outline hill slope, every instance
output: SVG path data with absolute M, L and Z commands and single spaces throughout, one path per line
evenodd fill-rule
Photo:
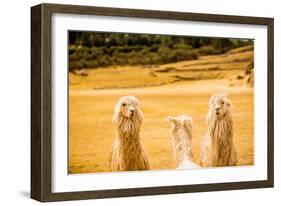
M 84 69 L 73 73 L 69 73 L 69 84 L 72 89 L 94 89 L 117 88 L 132 88 L 153 86 L 157 86 L 181 81 L 213 79 L 229 79 L 229 85 L 242 86 L 246 85 L 253 86 L 253 65 L 254 49 L 252 45 L 231 50 L 224 54 L 219 55 L 205 56 L 201 57 L 197 60 L 185 61 L 157 66 L 150 66 L 146 67 L 140 66 L 122 66 L 99 68 L 94 70 L 88 69 Z

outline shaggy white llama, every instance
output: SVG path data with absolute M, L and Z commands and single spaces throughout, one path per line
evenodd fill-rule
M 192 119 L 190 116 L 182 115 L 183 116 L 173 117 L 169 116 L 168 121 L 172 123 L 172 127 L 170 131 L 173 146 L 174 156 L 176 163 L 177 169 L 190 169 L 201 168 L 194 162 L 191 143 L 192 141 Z
M 233 166 L 237 165 L 237 151 L 233 139 L 233 123 L 231 111 L 231 104 L 226 94 L 214 94 L 211 98 L 209 104 L 209 110 L 207 116 L 207 123 L 208 127 L 206 135 L 202 142 L 201 147 L 201 155 L 200 162 L 201 166 L 205 167 L 220 166 Z
M 133 96 L 123 96 L 119 101 L 115 107 L 113 118 L 113 122 L 116 126 L 117 130 L 117 136 L 113 143 L 110 160 L 110 167 L 112 171 L 122 171 L 145 170 L 149 170 L 149 163 L 141 141 L 140 134 L 141 125 L 143 120 L 143 116 L 142 112 L 139 107 L 137 98 Z

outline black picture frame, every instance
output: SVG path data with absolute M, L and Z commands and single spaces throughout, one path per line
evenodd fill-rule
M 243 189 L 273 187 L 274 183 L 274 81 L 274 71 L 273 67 L 274 55 L 274 20 L 270 18 L 235 16 L 193 13 L 160 11 L 113 8 L 51 4 L 41 4 L 31 8 L 31 198 L 44 202 L 101 198 L 149 195 L 211 191 Z M 122 189 L 90 191 L 55 193 L 51 192 L 51 180 L 52 174 L 51 165 L 51 125 L 52 117 L 51 108 L 52 88 L 51 73 L 51 16 L 55 13 L 61 13 L 85 15 L 115 16 L 124 17 L 147 18 L 190 21 L 232 23 L 256 25 L 263 25 L 267 26 L 267 50 L 268 56 L 267 63 L 267 79 L 268 83 L 267 92 L 267 118 L 267 140 L 268 144 L 267 151 L 267 180 L 259 181 L 254 181 L 223 183 L 208 184 L 173 186 L 154 187 L 144 188 Z

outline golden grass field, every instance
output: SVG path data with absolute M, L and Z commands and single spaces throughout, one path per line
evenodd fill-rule
M 227 54 L 215 56 L 204 57 L 194 61 L 187 61 L 150 68 L 138 67 L 120 67 L 102 68 L 94 70 L 83 70 L 83 75 L 69 74 L 69 173 L 84 173 L 109 172 L 109 155 L 113 139 L 115 135 L 115 128 L 111 121 L 114 107 L 121 96 L 128 95 L 135 95 L 140 101 L 140 105 L 145 117 L 141 132 L 141 135 L 152 169 L 170 169 L 175 167 L 172 150 L 172 145 L 169 135 L 170 125 L 167 120 L 167 116 L 185 114 L 193 116 L 193 150 L 195 161 L 199 164 L 200 144 L 206 130 L 205 120 L 208 109 L 209 98 L 213 93 L 222 92 L 227 92 L 233 105 L 233 110 L 235 143 L 237 147 L 239 165 L 250 165 L 254 163 L 254 118 L 253 114 L 254 104 L 254 96 L 253 89 L 242 84 L 232 85 L 229 79 L 244 72 L 246 66 L 253 55 L 253 51 L 239 49 L 242 51 L 232 51 Z

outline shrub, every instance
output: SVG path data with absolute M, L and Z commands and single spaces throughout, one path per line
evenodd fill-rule
M 183 49 L 190 50 L 194 48 L 190 45 L 181 43 L 180 43 L 176 44 L 174 44 L 173 47 L 173 49 Z

